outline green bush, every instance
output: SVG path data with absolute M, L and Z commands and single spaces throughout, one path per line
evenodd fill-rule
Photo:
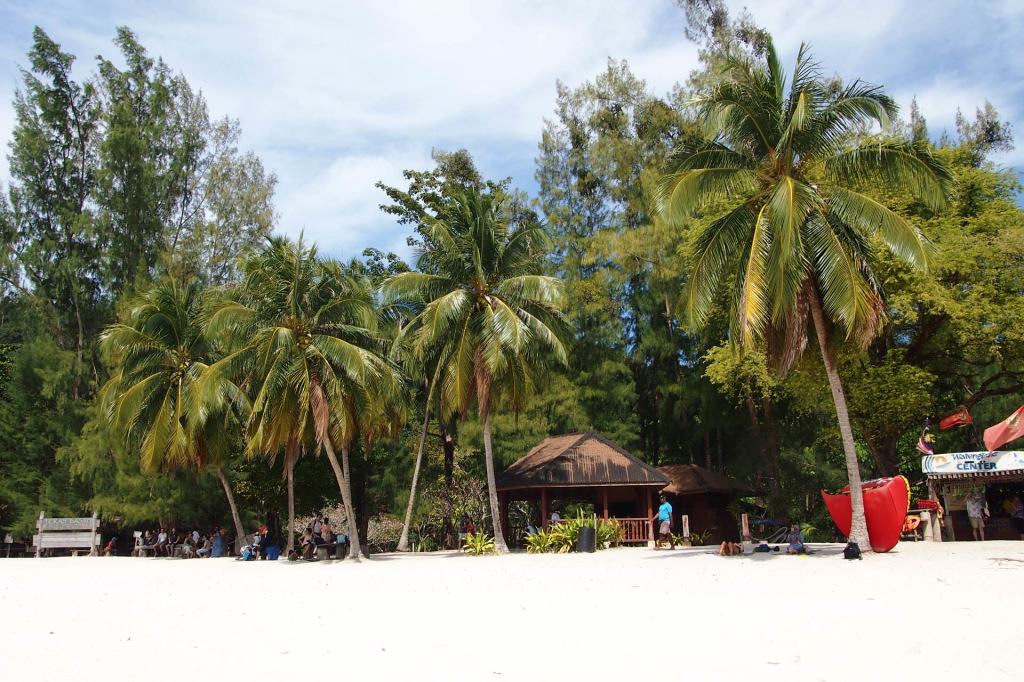
M 552 536 L 546 531 L 540 530 L 532 535 L 526 536 L 525 540 L 528 553 L 546 553 L 552 551 Z
M 557 524 L 552 526 L 546 531 L 540 531 L 526 539 L 528 553 L 545 553 L 549 552 L 564 553 L 574 551 L 579 537 L 580 531 L 583 527 L 594 528 L 593 517 L 587 518 L 580 511 L 576 518 L 564 519 Z M 603 520 L 599 519 L 597 523 L 596 534 L 597 549 L 604 549 L 606 543 L 610 546 L 615 546 L 621 542 L 624 532 L 621 526 L 616 519 Z
M 608 520 L 599 519 L 596 532 L 598 549 L 603 549 L 606 542 L 610 546 L 616 546 L 621 542 L 624 535 L 624 531 L 617 519 L 612 518 Z
M 467 554 L 474 556 L 479 556 L 487 554 L 493 554 L 495 551 L 494 539 L 482 533 L 476 534 L 468 534 L 468 536 L 465 544 L 462 549 Z

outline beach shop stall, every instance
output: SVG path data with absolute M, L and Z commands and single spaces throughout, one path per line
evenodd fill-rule
M 590 503 L 598 518 L 617 518 L 624 531 L 623 544 L 646 544 L 654 542 L 654 529 L 651 518 L 657 511 L 657 493 L 669 483 L 668 477 L 609 440 L 593 432 L 585 432 L 548 437 L 496 478 L 503 532 L 514 542 L 521 534 L 519 529 L 509 528 L 509 505 L 516 501 L 526 501 L 533 510 L 533 522 L 546 528 L 550 521 L 550 513 L 555 503 Z
M 1010 519 L 1015 495 L 1024 498 L 1024 451 L 1002 451 L 986 452 L 978 451 L 925 455 L 922 459 L 922 471 L 926 476 L 931 498 L 940 501 L 945 509 L 946 540 L 972 540 L 971 526 L 967 516 L 965 497 L 972 491 L 980 492 L 984 495 L 990 515 L 985 522 L 985 539 L 1019 540 L 1020 536 Z

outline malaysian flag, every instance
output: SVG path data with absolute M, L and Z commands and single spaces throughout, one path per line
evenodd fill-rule
M 925 426 L 916 446 L 916 449 L 926 455 L 934 455 L 934 448 L 933 444 L 936 438 L 930 433 L 930 426 Z

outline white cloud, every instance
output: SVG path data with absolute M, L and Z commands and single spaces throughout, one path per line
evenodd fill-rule
M 401 169 L 428 167 L 431 147 L 469 147 L 492 176 L 514 175 L 520 186 L 533 187 L 532 164 L 543 119 L 553 111 L 556 79 L 574 86 L 600 73 L 608 57 L 623 59 L 660 94 L 696 67 L 696 48 L 682 37 L 683 15 L 669 0 L 586 0 L 505 2 L 396 0 L 386 3 L 335 3 L 225 2 L 134 3 L 123 0 L 91 3 L 87 12 L 71 0 L 55 0 L 35 5 L 0 6 L 0 93 L 13 93 L 34 24 L 42 25 L 66 50 L 78 55 L 82 75 L 92 69 L 95 53 L 114 56 L 114 26 L 129 24 L 152 54 L 159 55 L 206 93 L 213 114 L 239 117 L 244 131 L 243 144 L 256 150 L 280 178 L 278 200 L 281 230 L 294 235 L 301 229 L 336 255 L 354 255 L 365 245 L 400 249 L 406 231 L 376 209 L 383 196 L 372 185 L 377 180 L 399 182 Z M 988 3 L 968 13 L 953 3 L 873 0 L 844 3 L 820 0 L 782 0 L 764 3 L 736 0 L 735 9 L 749 5 L 756 21 L 771 29 L 788 64 L 802 40 L 810 41 L 826 72 L 886 84 L 905 106 L 915 92 L 934 130 L 951 123 L 956 102 L 968 113 L 989 97 L 1011 121 L 1020 122 L 1021 81 L 998 74 L 997 64 L 1019 71 L 1024 61 L 1018 38 L 1024 18 L 1019 5 Z M 14 118 L 9 106 L 0 107 L 0 137 L 9 141 Z

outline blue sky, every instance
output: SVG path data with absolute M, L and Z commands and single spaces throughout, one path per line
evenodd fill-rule
M 112 57 L 115 25 L 129 25 L 148 49 L 203 90 L 213 115 L 240 118 L 244 146 L 255 150 L 278 176 L 279 231 L 293 235 L 302 231 L 335 256 L 352 256 L 367 246 L 404 251 L 405 230 L 377 210 L 382 197 L 374 181 L 398 182 L 403 168 L 428 168 L 431 148 L 469 148 L 489 177 L 512 176 L 517 187 L 534 192 L 534 160 L 544 117 L 553 112 L 556 78 L 575 86 L 599 73 L 608 57 L 626 59 L 656 94 L 665 93 L 697 65 L 696 47 L 684 39 L 685 17 L 670 0 L 586 0 L 498 2 L 485 1 L 292 3 L 249 1 L 151 3 L 53 0 L 33 4 L 0 0 L 0 139 L 10 141 L 13 118 L 11 103 L 35 24 L 77 57 L 80 76 L 92 71 L 96 54 Z M 1024 2 L 1012 0 L 964 3 L 906 0 L 779 0 L 745 3 L 758 23 L 769 28 L 786 60 L 792 60 L 801 41 L 809 41 L 826 71 L 885 85 L 906 110 L 915 95 L 934 135 L 951 128 L 957 106 L 970 116 L 987 99 L 1024 135 Z M 1017 149 L 996 159 L 1001 165 L 1024 169 L 1024 150 Z M 0 180 L 7 185 L 6 162 Z

